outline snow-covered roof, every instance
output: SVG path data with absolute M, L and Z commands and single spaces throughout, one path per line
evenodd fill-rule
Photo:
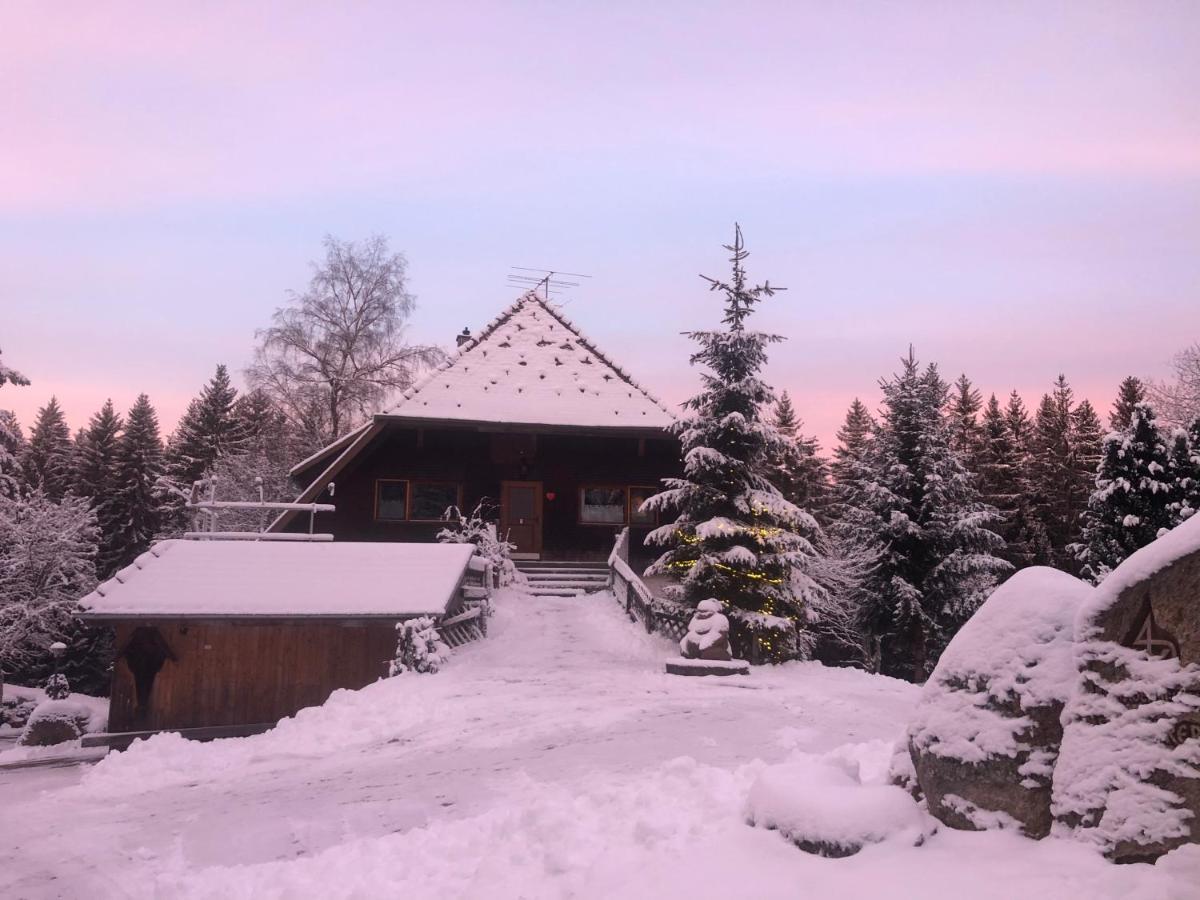
M 443 613 L 454 598 L 474 549 L 472 545 L 377 542 L 294 543 L 170 540 L 160 542 L 80 601 L 89 618 L 173 617 L 385 617 Z
M 440 368 L 410 390 L 383 416 L 531 425 L 605 427 L 666 428 L 675 419 L 668 409 L 607 357 L 558 310 L 533 291 L 523 295 Z

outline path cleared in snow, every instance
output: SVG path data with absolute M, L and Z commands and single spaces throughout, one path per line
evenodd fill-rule
M 947 896 L 1019 896 L 979 882 L 980 872 L 1008 864 L 1005 852 L 1047 860 L 1020 884 L 1049 896 L 1106 896 L 1098 886 L 1135 896 L 1143 881 L 1163 898 L 1174 878 L 1145 866 L 1115 870 L 1081 847 L 1040 846 L 1008 835 L 938 834 L 922 849 L 881 845 L 849 860 L 824 860 L 801 853 L 775 834 L 744 825 L 745 796 L 761 769 L 795 754 L 900 737 L 917 694 L 912 686 L 890 679 L 803 663 L 755 671 L 748 678 L 692 679 L 663 675 L 662 663 L 676 648 L 630 624 L 609 594 L 570 598 L 532 598 L 508 590 L 499 596 L 490 639 L 461 649 L 441 674 L 388 679 L 357 692 L 343 692 L 258 737 L 199 744 L 163 735 L 89 769 L 0 777 L 6 835 L 0 851 L 0 895 L 22 897 L 281 896 L 539 897 L 756 896 L 834 895 Z M 937 892 L 930 891 L 930 865 L 939 872 Z

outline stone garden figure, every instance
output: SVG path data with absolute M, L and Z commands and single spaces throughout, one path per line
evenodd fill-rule
M 722 613 L 723 606 L 718 600 L 710 598 L 702 601 L 698 604 L 688 627 L 687 633 L 680 642 L 681 656 L 690 659 L 719 660 L 730 660 L 732 656 L 729 640 L 729 619 Z
M 724 613 L 722 604 L 714 598 L 708 598 L 698 604 L 689 622 L 687 632 L 679 643 L 680 657 L 666 662 L 665 667 L 667 673 L 677 675 L 702 676 L 710 675 L 723 676 L 749 673 L 749 665 L 746 661 L 732 658 L 730 639 L 730 622 Z

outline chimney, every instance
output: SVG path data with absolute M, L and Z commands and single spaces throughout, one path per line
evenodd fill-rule
M 456 346 L 461 347 L 472 340 L 472 337 L 469 328 L 464 327 L 464 328 L 460 334 L 456 336 Z

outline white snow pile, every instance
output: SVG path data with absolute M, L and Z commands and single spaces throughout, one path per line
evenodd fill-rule
M 888 782 L 894 744 L 879 740 L 864 744 L 847 745 L 823 755 L 796 753 L 788 762 L 764 769 L 750 789 L 747 807 L 748 824 L 775 830 L 804 850 L 824 856 L 841 857 L 858 852 L 863 846 L 893 839 L 912 845 L 920 844 L 936 824 L 918 805 L 910 794 Z
M 1074 620 L 1081 605 L 1094 590 L 1078 579 L 1049 567 L 1032 567 L 1019 571 L 997 589 L 955 636 L 925 686 L 909 728 L 909 740 L 917 750 L 970 763 L 980 763 L 996 757 L 1014 757 L 1023 750 L 1032 753 L 1021 774 L 1050 778 L 1054 760 L 1024 740 L 1034 723 L 1023 711 L 1065 703 L 1077 681 L 1073 647 Z
M 882 833 L 865 825 L 873 810 L 894 825 L 889 837 L 848 859 L 831 860 L 800 852 L 772 831 L 745 826 L 747 798 L 788 766 L 765 767 L 760 761 L 729 769 L 682 757 L 634 773 L 585 776 L 568 782 L 543 781 L 520 775 L 506 781 L 506 791 L 483 813 L 461 818 L 441 818 L 404 831 L 377 837 L 351 837 L 317 854 L 254 864 L 195 866 L 182 851 L 148 862 L 126 896 L 197 898 L 201 900 L 267 900 L 318 895 L 329 898 L 406 896 L 444 900 L 484 897 L 500 900 L 559 900 L 563 898 L 651 898 L 791 900 L 798 896 L 905 900 L 1011 900 L 1014 896 L 1108 900 L 1188 900 L 1200 873 L 1200 847 L 1180 848 L 1155 865 L 1113 866 L 1084 845 L 1052 839 L 1036 842 L 1005 832 L 971 833 L 942 829 L 915 848 L 925 823 L 914 803 L 902 814 L 898 803 L 853 799 L 854 788 L 841 796 L 861 812 L 863 828 L 850 828 L 849 817 L 828 809 L 842 834 Z M 879 776 L 875 761 L 887 757 L 887 742 L 841 748 L 842 762 L 812 760 L 810 787 L 831 793 L 850 759 L 859 761 L 866 782 Z M 874 798 L 870 783 L 856 789 Z M 802 815 L 797 804 L 788 817 Z

